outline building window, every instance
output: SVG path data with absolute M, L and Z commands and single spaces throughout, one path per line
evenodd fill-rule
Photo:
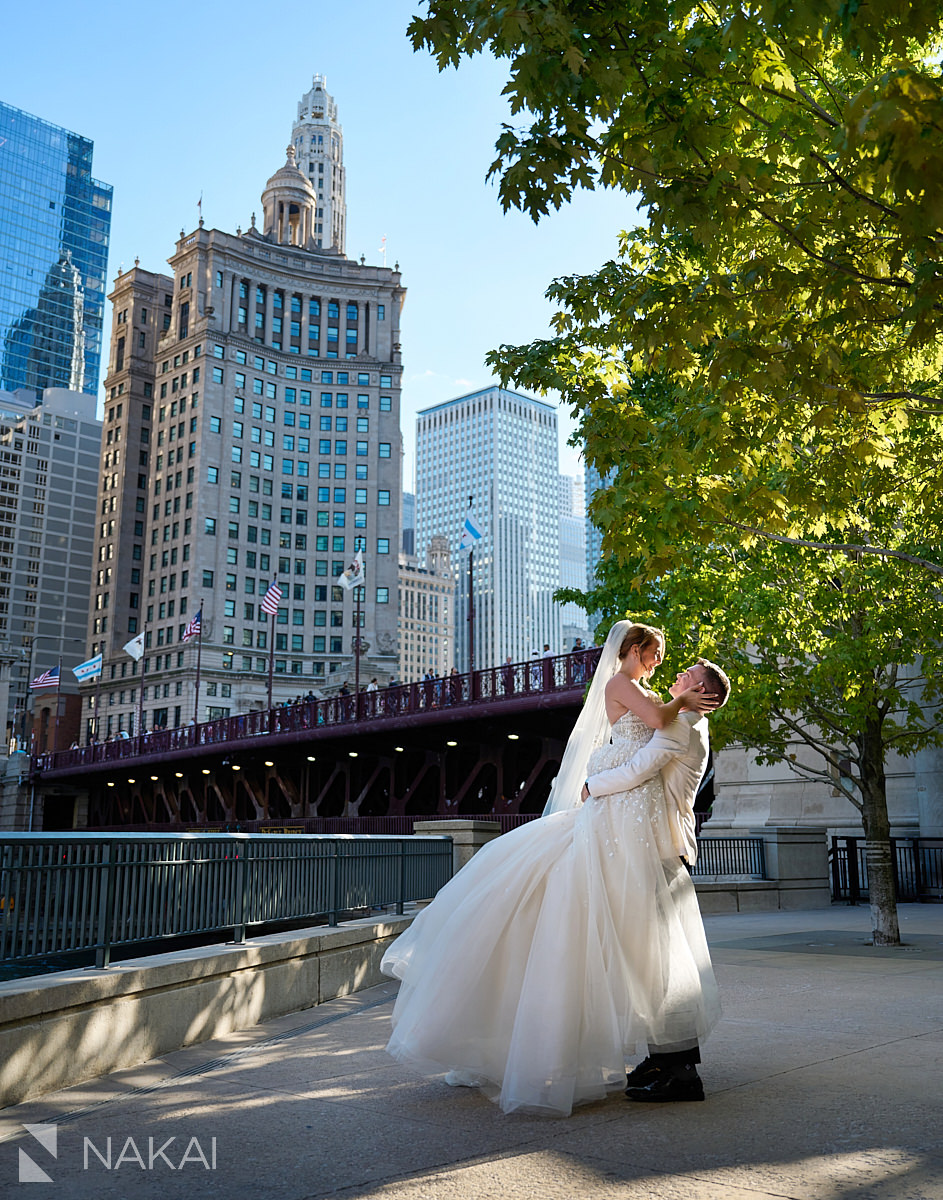
M 390 506 L 390 490 L 379 489 L 378 491 L 377 502 L 379 506 Z
M 389 602 L 389 587 L 377 587 L 376 592 L 376 603 L 381 604 L 385 604 Z

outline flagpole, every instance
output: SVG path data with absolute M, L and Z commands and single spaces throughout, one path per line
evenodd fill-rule
M 100 742 L 100 707 L 101 685 L 103 670 L 103 652 L 102 654 L 102 662 L 97 676 L 95 694 L 95 714 L 94 737 L 95 742 Z
M 62 656 L 60 651 L 58 662 L 58 675 L 56 693 L 56 713 L 53 734 L 53 743 L 52 748 L 53 754 L 58 749 L 58 736 L 60 720 L 61 676 L 62 678 Z
M 202 627 L 203 622 L 202 609 L 205 601 L 201 598 L 199 611 L 200 623 L 198 634 L 195 691 L 194 718 L 194 725 L 198 724 L 198 713 L 201 665 Z
M 145 677 L 146 652 L 144 644 L 146 638 L 142 638 L 141 671 L 141 678 L 138 711 L 138 737 L 143 737 L 143 716 Z
M 271 612 L 271 631 L 269 653 L 268 682 L 268 709 L 271 710 L 273 706 L 273 674 L 274 656 L 276 611 Z
M 474 541 L 473 539 L 469 548 L 468 587 L 468 633 L 469 655 L 469 673 L 473 672 L 475 668 L 474 653 L 474 609 L 473 586 L 473 553 Z M 473 496 L 469 495 L 469 512 L 471 512 Z
M 361 585 L 357 584 L 355 588 L 355 612 L 356 632 L 354 642 L 355 664 L 355 714 L 359 719 L 360 713 L 360 687 L 359 689 L 361 639 L 360 635 L 361 607 Z

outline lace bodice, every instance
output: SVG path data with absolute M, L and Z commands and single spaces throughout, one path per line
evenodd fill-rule
M 639 717 L 631 712 L 627 712 L 611 726 L 611 738 L 613 745 L 618 745 L 621 752 L 627 760 L 639 749 L 649 741 L 653 735 L 653 730 Z
M 611 741 L 597 748 L 590 756 L 588 768 L 589 774 L 626 764 L 642 746 L 647 744 L 653 735 L 653 730 L 640 718 L 631 712 L 627 712 L 611 726 Z M 641 790 L 646 790 L 649 785 L 644 785 Z M 656 786 L 660 790 L 660 779 Z

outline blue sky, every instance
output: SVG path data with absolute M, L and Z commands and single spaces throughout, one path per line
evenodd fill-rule
M 380 262 L 380 239 L 386 235 L 388 264 L 398 259 L 408 293 L 403 315 L 405 488 L 413 486 L 415 411 L 493 382 L 483 361 L 489 348 L 545 336 L 552 310 L 542 295 L 555 275 L 590 271 L 615 254 L 619 230 L 636 223 L 636 212 L 622 193 L 589 192 L 536 226 L 522 213 L 502 214 L 495 185 L 485 179 L 506 108 L 500 95 L 507 67 L 479 58 L 441 75 L 429 54 L 413 52 L 404 32 L 420 0 L 351 0 L 280 7 L 232 0 L 224 4 L 170 2 L 143 10 L 105 0 L 83 5 L 53 0 L 39 8 L 17 4 L 4 14 L 5 62 L 0 94 L 7 102 L 94 139 L 94 174 L 115 187 L 109 279 L 138 256 L 145 269 L 162 270 L 181 229 L 196 226 L 200 193 L 206 225 L 227 230 L 248 226 L 267 178 L 282 164 L 298 102 L 316 72 L 325 74 L 344 131 L 348 213 L 347 254 Z M 575 473 L 578 453 L 565 445 L 573 426 L 561 408 L 561 470 Z

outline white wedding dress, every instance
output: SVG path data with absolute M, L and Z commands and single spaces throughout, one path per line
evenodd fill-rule
M 568 1115 L 575 1104 L 595 1100 L 625 1086 L 625 1056 L 648 1043 L 666 1047 L 704 1039 L 719 1019 L 720 1006 L 693 883 L 671 847 L 660 775 L 647 784 L 530 822 L 490 842 L 447 884 L 385 953 L 381 970 L 402 980 L 392 1019 L 394 1032 L 387 1048 L 396 1059 L 426 1074 L 450 1072 L 449 1082 L 477 1085 L 507 1112 L 524 1109 Z M 640 719 L 628 712 L 612 728 L 612 742 L 592 752 L 590 774 L 626 762 L 653 733 Z

